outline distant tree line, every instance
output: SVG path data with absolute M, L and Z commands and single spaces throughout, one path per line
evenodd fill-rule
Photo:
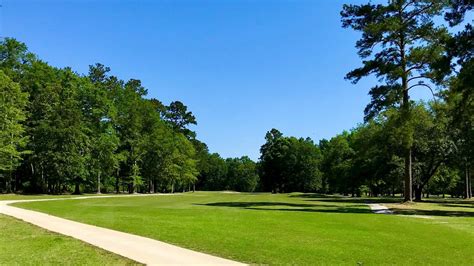
M 210 153 L 205 143 L 199 141 L 189 126 L 197 124 L 196 118 L 182 102 L 176 101 L 166 105 L 157 99 L 147 98 L 147 91 L 136 78 L 125 81 L 110 74 L 110 69 L 102 64 L 91 65 L 87 75 L 78 74 L 69 68 L 60 69 L 49 65 L 30 52 L 23 43 L 7 38 L 0 43 L 0 190 L 4 192 L 57 193 L 106 192 L 149 193 L 201 190 L 270 191 L 276 193 L 299 191 L 304 192 L 337 193 L 354 196 L 369 195 L 373 196 L 403 194 L 406 201 L 433 194 L 472 197 L 471 183 L 474 161 L 474 42 L 472 24 L 464 19 L 473 7 L 472 1 L 456 0 L 389 0 L 387 4 L 344 5 L 341 13 L 343 26 L 361 32 L 363 37 L 355 43 L 363 66 L 348 73 L 346 78 L 355 83 L 367 76 L 377 76 L 378 84 L 369 90 L 371 100 L 366 109 L 363 123 L 328 140 L 324 139 L 316 143 L 310 139 L 285 136 L 275 128 L 267 132 L 258 163 L 247 157 L 225 159 L 216 153 Z M 410 100 L 410 91 L 423 88 L 431 91 L 434 99 L 427 102 Z M 433 17 L 443 16 L 446 23 L 435 23 Z

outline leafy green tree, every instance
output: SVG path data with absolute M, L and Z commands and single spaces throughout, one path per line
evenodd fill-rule
M 284 152 L 288 149 L 288 141 L 284 138 L 282 133 L 276 129 L 273 129 L 267 132 L 265 137 L 266 143 L 261 147 L 260 152 L 261 154 L 260 158 L 261 170 L 260 176 L 261 174 L 262 188 L 266 191 L 270 191 L 273 193 L 284 192 L 280 190 L 284 187 L 284 175 L 283 177 L 284 170 L 285 156 Z
M 422 191 L 441 166 L 446 163 L 455 150 L 455 146 L 448 133 L 448 122 L 444 108 L 444 104 L 434 103 L 428 108 L 421 104 L 414 107 L 413 110 L 414 115 L 412 124 L 415 129 L 414 140 L 414 155 L 417 160 L 414 165 L 414 184 L 415 200 L 420 201 L 422 197 Z
M 51 170 L 48 165 L 50 165 L 49 158 L 44 156 L 50 153 L 52 146 L 52 139 L 55 134 L 51 132 L 53 125 L 51 121 L 55 109 L 60 103 L 59 95 L 57 89 L 61 85 L 57 84 L 59 79 L 57 70 L 40 61 L 33 61 L 30 66 L 26 68 L 20 82 L 25 91 L 29 93 L 29 102 L 27 109 L 29 116 L 26 122 L 27 134 L 30 138 L 27 148 L 33 152 L 25 157 L 25 162 L 28 166 L 30 179 L 25 185 L 24 189 L 31 192 L 52 193 L 52 182 L 48 182 L 54 178 L 48 174 Z M 53 137 L 48 138 L 49 133 Z
M 257 171 L 256 163 L 246 156 L 239 158 L 229 158 L 226 160 L 227 170 L 226 181 L 227 179 L 228 184 L 226 189 L 237 191 L 246 192 L 252 192 L 256 189 L 259 179 Z
M 363 77 L 374 75 L 384 84 L 373 87 L 369 93 L 373 98 L 365 110 L 366 118 L 373 117 L 382 110 L 394 106 L 399 107 L 402 117 L 399 127 L 403 129 L 400 137 L 403 141 L 403 146 L 405 150 L 405 186 L 404 193 L 405 201 L 412 201 L 412 154 L 414 129 L 409 126 L 411 107 L 409 91 L 416 87 L 432 87 L 423 81 L 438 81 L 436 73 L 431 67 L 443 58 L 444 48 L 439 40 L 448 37 L 447 31 L 444 27 L 436 26 L 432 18 L 440 14 L 445 4 L 441 1 L 422 0 L 418 1 L 404 0 L 391 0 L 385 5 L 379 4 L 345 5 L 341 13 L 343 26 L 362 32 L 362 37 L 356 44 L 359 56 L 364 59 L 363 66 L 348 73 L 346 77 L 356 83 Z
M 193 145 L 184 135 L 180 134 L 175 134 L 175 151 L 173 154 L 173 160 L 174 168 L 176 172 L 176 180 L 173 180 L 173 186 L 176 182 L 182 189 L 184 191 L 196 183 L 198 174 L 197 170 L 197 166 L 195 158 L 195 150 Z
M 136 189 L 143 184 L 142 176 L 140 174 L 140 168 L 137 163 L 138 162 L 134 162 L 134 163 L 132 166 L 130 178 L 132 182 L 130 186 L 131 186 L 131 193 L 135 193 Z
M 321 145 L 322 149 L 322 153 L 321 168 L 324 169 L 324 182 L 328 187 L 328 192 L 337 192 L 347 194 L 349 190 L 348 186 L 352 177 L 351 169 L 353 164 L 354 152 L 350 145 L 349 138 L 349 132 L 343 132 L 343 133 L 333 138 L 329 141 Z
M 87 77 L 92 84 L 83 89 L 81 98 L 84 115 L 91 133 L 90 136 L 91 140 L 90 172 L 92 183 L 96 184 L 97 192 L 100 192 L 101 183 L 109 183 L 109 177 L 115 176 L 115 191 L 119 193 L 120 176 L 121 168 L 126 162 L 128 157 L 129 151 L 121 146 L 123 143 L 120 137 L 123 130 L 122 118 L 125 112 L 119 112 L 118 107 L 122 108 L 127 107 L 123 102 L 124 88 L 124 82 L 115 77 L 109 75 L 110 68 L 101 64 L 89 65 L 89 72 Z
M 474 31 L 472 21 L 468 21 L 460 31 L 447 42 L 446 48 L 448 56 L 448 66 L 452 69 L 457 69 L 458 75 L 451 80 L 449 91 L 446 95 L 446 99 L 450 108 L 452 120 L 451 126 L 456 129 L 454 138 L 457 140 L 458 151 L 457 156 L 464 173 L 464 194 L 466 198 L 472 198 L 472 180 L 471 173 L 474 172 L 474 132 L 473 128 L 474 122 L 474 62 L 473 58 L 474 52 L 474 43 L 473 39 Z M 449 2 L 450 9 L 445 13 L 445 19 L 449 22 L 450 26 L 457 26 L 464 22 L 467 14 L 471 14 L 474 6 L 473 1 L 454 0 Z
M 120 141 L 120 145 L 117 152 L 126 156 L 126 159 L 122 161 L 120 175 L 117 179 L 122 178 L 122 185 L 127 186 L 130 193 L 133 193 L 133 176 L 136 176 L 137 169 L 140 165 L 146 151 L 142 149 L 143 145 L 145 132 L 145 122 L 148 121 L 150 113 L 154 112 L 146 100 L 142 98 L 147 92 L 139 80 L 131 79 L 125 83 L 113 81 L 114 86 L 112 92 L 117 112 L 114 121 Z M 116 185 L 117 193 L 119 184 Z
M 68 69 L 62 70 L 54 69 L 43 63 L 39 62 L 34 64 L 32 69 L 27 78 L 32 80 L 27 86 L 33 93 L 30 92 L 31 98 L 31 114 L 28 124 L 32 137 L 31 148 L 34 152 L 32 161 L 36 166 L 34 171 L 40 174 L 40 183 L 46 185 L 46 190 L 50 193 L 61 193 L 64 189 L 66 184 L 75 186 L 74 193 L 80 193 L 80 184 L 84 182 L 87 175 L 86 159 L 89 153 L 89 139 L 87 134 L 88 130 L 85 124 L 80 104 L 79 88 L 84 86 L 84 80 Z
M 436 194 L 441 194 L 444 199 L 446 194 L 453 190 L 460 181 L 460 175 L 457 169 L 443 165 L 442 165 L 434 176 L 429 182 L 430 192 Z
M 28 94 L 22 91 L 19 85 L 13 81 L 0 70 L 0 154 L 0 173 L 5 174 L 5 186 L 8 194 L 12 188 L 12 173 L 21 162 L 23 154 L 28 153 L 25 149 L 28 138 L 25 134 L 25 128 L 23 123 L 26 119 L 26 113 L 25 109 L 28 102 Z
M 4 73 L 11 79 L 15 82 L 20 82 L 24 73 L 26 68 L 30 66 L 32 62 L 37 61 L 36 56 L 29 52 L 25 44 L 16 40 L 12 38 L 4 38 L 0 43 L 0 67 Z
M 181 133 L 185 135 L 188 139 L 192 139 L 196 137 L 196 133 L 186 128 L 190 125 L 196 125 L 197 123 L 195 117 L 187 108 L 181 101 L 175 101 L 165 108 L 163 115 L 165 121 L 169 122 L 176 131 Z
M 97 186 L 97 193 L 101 194 L 101 184 L 114 174 L 117 169 L 119 165 L 120 155 L 116 153 L 119 146 L 120 141 L 114 129 L 110 126 L 109 126 L 93 140 L 93 144 L 91 148 L 91 159 L 92 163 L 91 168 L 91 172 L 94 173 L 97 178 L 96 182 Z
M 101 193 L 101 183 L 107 183 L 108 179 L 115 173 L 118 166 L 118 157 L 117 152 L 120 141 L 113 123 L 116 113 L 115 105 L 113 103 L 109 88 L 107 72 L 110 70 L 102 65 L 97 64 L 89 67 L 89 75 L 84 79 L 85 86 L 81 87 L 79 92 L 84 120 L 89 133 L 89 170 L 89 181 L 96 185 L 97 193 Z
M 172 135 L 173 134 L 172 129 L 168 128 L 165 124 L 157 122 L 144 137 L 144 141 L 141 142 L 142 148 L 145 152 L 141 164 L 144 181 L 147 185 L 147 189 L 149 193 L 154 193 L 160 190 L 160 187 L 163 187 L 167 179 L 168 172 L 166 171 L 170 162 L 169 157 L 171 156 L 173 144 Z
M 227 165 L 225 160 L 217 153 L 207 155 L 209 156 L 200 162 L 200 175 L 199 173 L 200 188 L 207 190 L 225 190 L 227 186 Z
M 205 182 L 206 176 L 209 170 L 209 163 L 208 159 L 211 155 L 210 156 L 209 150 L 206 144 L 196 139 L 191 139 L 191 143 L 192 142 L 195 149 L 195 152 L 196 166 L 198 173 L 198 177 L 197 175 L 198 180 L 196 183 L 196 187 L 201 188 L 205 187 Z
M 322 184 L 322 175 L 319 169 L 319 165 L 321 160 L 321 152 L 311 139 L 307 139 L 290 137 L 284 137 L 277 129 L 273 129 L 266 134 L 266 142 L 261 148 L 260 167 L 262 184 L 262 188 L 267 191 L 271 191 L 275 193 L 298 191 L 308 192 L 309 191 L 316 191 L 320 189 Z
M 51 135 L 45 136 L 52 140 L 52 147 L 50 157 L 52 160 L 53 165 L 51 165 L 54 170 L 51 174 L 55 175 L 59 178 L 64 177 L 68 183 L 75 185 L 74 194 L 80 194 L 80 184 L 84 182 L 87 175 L 87 171 L 85 157 L 89 152 L 89 138 L 87 134 L 88 130 L 85 124 L 79 100 L 79 87 L 84 86 L 85 80 L 80 78 L 67 68 L 66 70 L 59 71 L 59 79 L 61 83 L 58 88 L 59 104 L 55 108 L 52 116 L 50 120 L 49 130 L 53 133 L 53 139 Z M 60 192 L 60 181 L 55 186 L 56 193 Z

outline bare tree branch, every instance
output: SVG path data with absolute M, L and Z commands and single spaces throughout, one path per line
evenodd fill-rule
M 437 100 L 433 90 L 429 85 L 423 83 L 419 83 L 414 85 L 413 85 L 408 88 L 407 90 L 409 90 L 413 88 L 418 86 L 422 86 L 427 88 L 431 91 L 433 98 L 434 101 L 437 102 Z

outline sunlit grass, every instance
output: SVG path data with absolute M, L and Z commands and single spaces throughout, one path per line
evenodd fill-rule
M 3 265 L 123 265 L 136 264 L 135 262 L 97 248 L 75 239 L 46 231 L 37 227 L 10 217 L 4 215 L 0 215 L 0 264 Z

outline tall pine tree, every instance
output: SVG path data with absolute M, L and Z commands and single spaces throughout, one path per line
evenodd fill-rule
M 411 110 L 409 93 L 411 89 L 418 87 L 425 87 L 432 90 L 430 84 L 437 81 L 436 71 L 432 71 L 432 66 L 439 61 L 445 51 L 439 41 L 449 34 L 444 27 L 437 27 L 433 21 L 433 17 L 440 15 L 444 6 L 442 1 L 430 0 L 389 0 L 387 4 L 344 5 L 342 13 L 341 11 L 343 27 L 362 32 L 362 37 L 357 42 L 358 55 L 363 59 L 362 66 L 348 73 L 346 78 L 356 83 L 363 77 L 375 75 L 382 84 L 374 87 L 370 90 L 371 101 L 365 110 L 366 119 L 371 118 L 384 109 L 394 106 L 398 107 L 402 115 L 399 125 L 403 133 L 400 137 L 402 141 L 405 155 L 404 194 L 405 201 L 412 201 L 412 165 L 413 127 L 410 126 Z

